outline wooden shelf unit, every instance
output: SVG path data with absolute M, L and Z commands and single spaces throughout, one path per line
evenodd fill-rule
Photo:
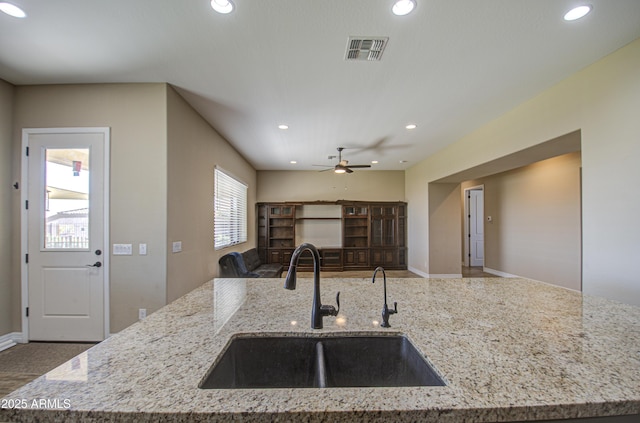
M 344 268 L 349 270 L 366 269 L 370 267 L 369 262 L 370 251 L 369 250 L 369 234 L 370 230 L 369 211 L 369 204 L 351 204 L 349 205 L 343 205 L 343 260 Z
M 266 204 L 267 222 L 268 222 L 267 233 L 266 252 L 264 255 L 267 263 L 276 263 L 288 265 L 292 253 L 295 248 L 295 205 L 289 204 Z M 261 205 L 258 205 L 259 211 Z
M 258 203 L 257 208 L 257 220 L 258 248 L 261 259 L 269 263 L 278 263 L 288 268 L 292 253 L 296 246 L 296 223 L 301 224 L 308 220 L 336 221 L 336 225 L 341 225 L 342 241 L 341 247 L 327 247 L 319 246 L 322 270 L 356 270 L 373 269 L 378 266 L 382 266 L 386 269 L 407 269 L 407 249 L 406 245 L 407 223 L 407 205 L 403 202 L 368 202 L 343 200 L 336 202 Z M 330 217 L 296 216 L 296 208 L 319 204 L 339 204 L 342 209 L 342 217 Z M 306 270 L 313 267 L 312 255 L 304 253 L 300 258 L 298 265 Z

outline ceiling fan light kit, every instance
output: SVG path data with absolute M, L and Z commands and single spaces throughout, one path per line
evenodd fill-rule
M 325 171 L 333 169 L 335 173 L 339 174 L 348 173 L 353 173 L 353 168 L 370 168 L 372 165 L 349 165 L 348 160 L 343 160 L 341 155 L 343 150 L 346 149 L 343 147 L 337 147 L 338 153 L 337 159 L 338 157 L 338 163 L 334 167 L 330 167 L 321 171 Z M 335 156 L 329 156 L 329 160 L 337 157 Z M 323 165 L 313 165 L 316 166 L 325 166 Z

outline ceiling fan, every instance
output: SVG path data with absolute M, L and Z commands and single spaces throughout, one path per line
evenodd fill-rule
M 335 173 L 352 173 L 354 168 L 370 168 L 372 165 L 349 165 L 348 160 L 343 160 L 341 154 L 345 147 L 337 147 L 338 154 L 338 163 L 332 168 L 326 169 L 321 171 L 325 171 L 333 169 Z M 330 160 L 337 156 L 329 156 Z M 325 166 L 323 165 L 313 165 L 316 166 Z

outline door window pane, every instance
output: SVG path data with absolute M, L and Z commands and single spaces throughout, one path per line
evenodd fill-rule
M 89 249 L 89 149 L 45 149 L 45 192 L 43 193 L 45 202 L 44 213 L 45 213 L 44 244 L 44 249 Z

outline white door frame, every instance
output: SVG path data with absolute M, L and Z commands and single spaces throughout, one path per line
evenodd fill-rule
M 470 249 L 469 241 L 470 235 L 470 230 L 469 219 L 468 217 L 470 213 L 468 197 L 469 195 L 469 191 L 476 190 L 482 190 L 484 196 L 484 184 L 470 187 L 464 189 L 464 236 L 464 240 L 463 245 L 464 249 L 463 254 L 463 266 L 468 267 L 470 266 L 470 259 L 469 261 Z M 484 220 L 483 223 L 484 226 Z
M 28 252 L 28 212 L 25 206 L 28 199 L 28 159 L 25 153 L 28 146 L 29 136 L 35 134 L 80 133 L 102 133 L 104 141 L 104 189 L 103 193 L 104 199 L 104 252 L 103 261 L 104 287 L 103 291 L 104 305 L 104 339 L 110 335 L 109 290 L 110 248 L 109 231 L 110 165 L 110 127 L 72 127 L 70 128 L 23 128 L 22 132 L 21 195 L 21 298 L 22 340 L 18 342 L 26 343 L 29 339 L 29 326 L 26 311 L 29 305 L 28 276 L 28 265 L 25 258 Z

